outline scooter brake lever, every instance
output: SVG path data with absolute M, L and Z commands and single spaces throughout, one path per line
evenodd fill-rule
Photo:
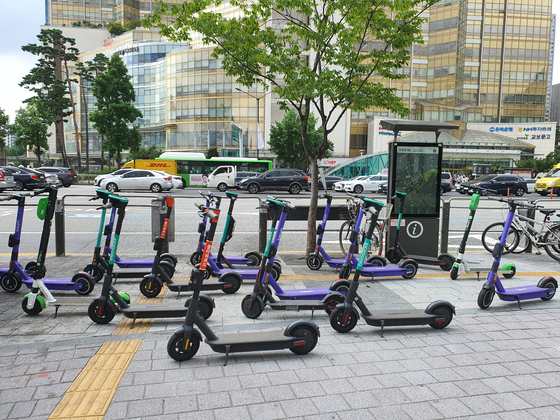
M 112 203 L 109 202 L 107 203 L 106 204 L 102 206 L 97 208 L 97 210 L 106 209 L 112 208 Z

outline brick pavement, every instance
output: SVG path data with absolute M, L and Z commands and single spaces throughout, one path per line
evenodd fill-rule
M 422 266 L 417 277 L 411 280 L 396 278 L 361 284 L 360 293 L 370 308 L 415 307 L 422 308 L 435 299 L 447 299 L 457 307 L 457 316 L 445 330 L 435 330 L 427 326 L 387 328 L 382 338 L 379 330 L 361 323 L 349 334 L 334 333 L 325 314 L 316 313 L 314 319 L 321 329 L 321 336 L 315 350 L 306 356 L 297 356 L 288 351 L 232 354 L 224 367 L 224 355 L 215 353 L 204 343 L 193 360 L 181 363 L 173 362 L 166 354 L 167 339 L 182 320 L 155 320 L 148 332 L 123 336 L 114 334 L 122 315 L 106 325 L 97 325 L 90 321 L 85 308 L 61 308 L 55 320 L 53 307 L 36 316 L 28 316 L 20 309 L 24 290 L 11 294 L 0 292 L 0 418 L 55 419 L 55 410 L 106 343 L 141 340 L 110 400 L 104 419 L 187 419 L 196 415 L 196 419 L 466 419 L 560 419 L 560 341 L 555 324 L 560 312 L 560 299 L 525 301 L 520 311 L 516 304 L 496 300 L 487 311 L 479 310 L 475 300 L 483 283 L 474 276 L 462 276 L 454 282 L 438 268 Z M 233 297 L 215 292 L 216 308 L 208 323 L 216 332 L 253 330 L 282 329 L 292 320 L 312 317 L 308 312 L 274 312 L 267 310 L 257 321 L 245 318 L 240 309 L 240 301 L 253 285 L 245 284 Z M 281 253 L 283 264 L 283 288 L 327 285 L 336 277 L 334 270 L 310 271 L 297 253 Z M 545 255 L 514 256 L 519 272 L 507 285 L 535 284 L 543 273 L 557 273 L 558 264 Z M 64 258 L 48 258 L 49 274 L 71 275 L 89 259 L 84 256 L 69 256 Z M 118 287 L 135 297 L 139 295 L 137 281 L 119 281 Z M 488 260 L 488 254 L 475 253 L 473 259 Z M 178 275 L 187 275 L 189 267 L 181 264 Z M 175 295 L 168 293 L 163 301 L 175 301 Z

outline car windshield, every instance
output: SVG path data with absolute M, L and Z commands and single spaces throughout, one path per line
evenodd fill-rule
M 560 169 L 553 168 L 553 169 L 546 174 L 545 177 L 560 177 Z

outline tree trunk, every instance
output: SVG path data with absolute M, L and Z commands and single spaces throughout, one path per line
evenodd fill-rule
M 69 167 L 68 159 L 66 154 L 65 145 L 63 125 L 62 119 L 55 122 L 55 134 L 57 146 L 57 152 L 61 153 L 64 167 Z
M 317 160 L 313 159 L 311 162 L 311 197 L 309 207 L 308 219 L 307 234 L 307 241 L 306 258 L 311 253 L 315 252 L 316 240 L 316 217 L 318 202 L 318 167 Z
M 68 86 L 72 108 L 72 114 L 74 126 L 76 146 L 77 158 L 78 163 L 77 168 L 77 172 L 81 174 L 81 157 L 80 153 L 81 149 L 81 137 L 79 136 L 78 129 L 76 114 L 76 109 L 73 97 L 71 82 L 69 74 L 68 65 L 66 60 L 64 60 L 64 66 L 66 75 L 66 79 Z

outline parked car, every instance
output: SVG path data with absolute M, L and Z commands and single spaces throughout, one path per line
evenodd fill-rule
M 0 168 L 0 192 L 3 192 L 5 189 L 14 188 L 16 184 L 15 183 L 13 175 L 10 172 L 3 168 Z
M 353 178 L 349 180 L 339 181 L 334 183 L 332 188 L 336 191 L 344 191 L 344 190 L 346 183 L 347 183 L 368 178 L 367 174 L 366 176 L 362 175 L 363 176 L 358 176 Z
M 248 178 L 254 177 L 260 175 L 260 172 L 244 171 L 239 171 L 236 173 L 235 182 L 238 187 L 239 184 L 243 179 Z
M 361 179 L 353 181 L 346 182 L 344 185 L 344 190 L 348 192 L 352 192 L 357 194 L 361 194 L 363 192 L 373 192 L 377 193 L 379 187 L 383 182 L 387 182 L 389 176 L 379 173 L 378 174 L 367 177 L 365 179 Z
M 11 174 L 15 183 L 13 189 L 17 191 L 21 191 L 25 189 L 30 190 L 41 188 L 43 188 L 48 184 L 43 173 L 26 168 L 23 168 L 8 166 L 2 168 Z
M 378 193 L 386 194 L 387 193 L 388 185 L 388 181 L 381 183 L 378 188 Z
M 517 175 L 507 174 L 493 174 L 491 175 L 483 175 L 472 180 L 461 184 L 459 192 L 462 193 L 472 194 L 474 190 L 472 188 L 473 186 L 489 190 L 490 194 L 496 193 L 498 194 L 507 195 L 509 187 L 510 194 L 514 194 L 517 196 L 523 196 L 527 191 L 527 181 L 523 178 Z
M 49 185 L 57 185 L 59 182 L 58 177 L 55 173 L 51 173 L 39 171 L 38 170 L 34 172 L 39 172 L 43 174 L 45 177 L 48 186 Z
M 527 193 L 535 192 L 535 185 L 537 181 L 536 179 L 526 179 L 527 183 Z
M 137 170 L 133 170 L 121 175 L 115 176 L 101 180 L 100 187 L 109 191 L 114 192 L 124 189 L 141 190 L 149 190 L 156 193 L 169 190 L 174 187 L 171 175 L 162 175 L 159 171 Z
M 302 171 L 298 169 L 292 169 L 280 168 L 278 169 L 272 169 L 254 177 L 244 179 L 239 182 L 239 188 L 246 190 L 251 193 L 255 193 L 266 190 L 285 190 L 290 192 L 290 194 L 299 194 L 300 190 L 305 190 L 309 191 L 309 177 Z
M 183 189 L 186 187 L 186 183 L 182 177 L 178 175 L 174 175 L 167 173 L 163 171 L 154 171 L 166 177 L 171 177 L 173 183 L 173 187 L 177 189 Z
M 441 179 L 440 194 L 444 194 L 443 193 L 452 191 L 454 189 L 453 180 L 451 173 L 447 172 L 442 172 L 441 175 Z
M 58 178 L 64 187 L 69 187 L 78 181 L 76 172 L 70 168 L 56 167 L 41 167 L 37 169 L 43 172 L 53 173 L 56 174 Z
M 128 172 L 132 170 L 132 168 L 123 168 L 108 174 L 98 175 L 94 180 L 94 186 L 99 186 L 101 181 L 104 179 L 114 176 L 123 175 Z
M 342 177 L 338 176 L 325 176 L 325 181 L 326 187 L 329 191 L 329 189 L 333 189 L 336 182 L 340 182 L 346 180 Z M 318 180 L 319 190 L 323 189 L 323 185 L 321 176 L 319 176 Z

